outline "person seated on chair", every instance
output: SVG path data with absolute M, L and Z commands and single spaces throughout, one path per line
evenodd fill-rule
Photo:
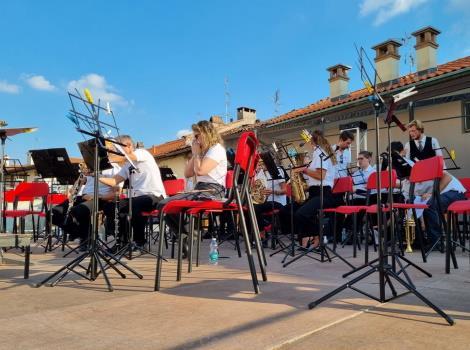
M 265 224 L 271 221 L 271 216 L 265 216 L 264 213 L 269 212 L 274 209 L 282 209 L 286 204 L 286 194 L 287 188 L 285 179 L 281 179 L 271 180 L 271 174 L 267 171 L 263 161 L 259 160 L 255 176 L 255 180 L 261 180 L 264 184 L 265 188 L 262 190 L 262 194 L 266 196 L 264 203 L 254 204 L 254 207 L 261 238 L 266 242 L 266 234 L 264 231 Z M 280 174 L 284 173 L 282 169 L 278 166 L 278 170 Z
M 354 194 L 353 192 L 352 198 L 351 205 L 366 205 L 366 198 L 367 192 L 366 188 L 368 179 L 370 175 L 376 171 L 375 167 L 371 166 L 372 156 L 372 152 L 366 151 L 366 150 L 360 152 L 357 158 L 358 170 L 354 171 L 352 175 Z M 351 230 L 353 227 L 353 223 L 352 216 L 348 216 L 344 224 L 345 228 Z M 361 224 L 364 214 L 365 213 L 361 212 L 357 214 L 357 225 L 356 229 L 358 230 Z
M 435 198 L 431 192 L 421 194 L 421 198 L 426 201 L 429 207 L 425 209 L 423 215 L 426 225 L 426 230 L 428 242 L 428 248 L 434 247 L 436 242 L 440 239 L 442 232 L 441 221 L 440 217 L 447 209 L 449 205 L 456 201 L 466 199 L 465 195 L 466 189 L 459 180 L 447 172 L 445 171 L 439 183 L 439 198 Z M 439 201 L 440 205 L 441 213 L 439 211 Z
M 219 133 L 211 122 L 204 120 L 192 125 L 192 129 L 194 137 L 191 145 L 192 151 L 192 158 L 186 163 L 184 175 L 187 178 L 196 177 L 196 181 L 193 192 L 177 194 L 162 201 L 158 204 L 157 209 L 161 210 L 169 202 L 173 200 L 196 200 L 221 199 L 225 197 L 225 192 L 227 169 L 227 160 L 226 151 Z M 175 234 L 179 232 L 179 215 L 166 215 L 166 223 Z M 183 248 L 184 255 L 186 255 L 187 243 L 185 242 Z M 181 229 L 185 232 L 185 226 Z
M 336 158 L 337 162 L 335 166 L 335 178 L 343 177 L 348 176 L 348 170 L 347 172 L 348 167 L 352 160 L 351 149 L 351 145 L 354 140 L 354 134 L 349 131 L 345 130 L 346 131 L 342 131 L 336 144 L 331 147 L 335 153 Z
M 316 130 L 312 133 L 311 144 L 313 148 L 310 166 L 295 169 L 296 172 L 301 172 L 307 176 L 307 182 L 309 186 L 309 199 L 295 212 L 295 221 L 294 225 L 297 226 L 298 235 L 301 242 L 302 247 L 307 248 L 311 243 L 315 249 L 319 245 L 319 227 L 318 212 L 321 208 L 321 190 L 320 186 L 323 186 L 323 209 L 329 208 L 335 206 L 335 199 L 332 195 L 332 189 L 334 181 L 336 158 L 333 150 L 321 131 Z
M 131 189 L 128 197 L 132 198 L 132 206 L 131 210 L 132 216 L 131 221 L 133 237 L 127 237 L 129 233 L 127 222 L 129 210 L 129 198 L 124 199 L 120 201 L 120 208 L 119 233 L 123 242 L 127 243 L 132 238 L 136 248 L 141 249 L 146 242 L 145 237 L 145 227 L 148 219 L 142 215 L 142 212 L 152 211 L 158 203 L 166 197 L 166 194 L 161 177 L 160 170 L 154 158 L 148 150 L 141 148 L 135 149 L 134 143 L 132 139 L 129 135 L 122 135 L 116 139 L 123 145 L 122 148 L 128 158 L 135 165 L 136 170 L 128 160 L 124 164 L 120 171 L 112 177 L 100 177 L 98 181 L 110 186 L 115 186 L 129 179 Z
M 94 177 L 89 174 L 86 178 L 86 183 L 83 188 L 81 198 L 82 202 L 74 206 L 71 210 L 65 226 L 69 232 L 69 239 L 72 240 L 78 238 L 80 238 L 81 243 L 88 239 L 91 221 L 91 214 L 93 206 L 94 186 Z M 113 187 L 99 183 L 98 190 L 99 201 L 98 202 L 98 210 L 103 210 L 108 222 L 113 221 L 114 215 L 114 203 L 115 193 L 117 189 Z M 111 163 L 112 168 L 103 170 L 101 176 L 106 177 L 112 177 L 120 171 L 121 167 L 116 163 Z M 86 250 L 86 245 L 81 244 L 80 250 Z
M 424 124 L 419 120 L 414 120 L 407 125 L 410 138 L 410 141 L 406 143 L 405 148 L 405 154 L 406 158 L 414 162 L 421 160 L 430 158 L 436 156 L 442 156 L 442 151 L 438 148 L 440 148 L 439 143 L 437 139 L 433 137 L 427 136 L 424 133 Z

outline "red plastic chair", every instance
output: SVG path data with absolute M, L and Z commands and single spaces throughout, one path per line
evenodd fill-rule
M 164 184 L 165 191 L 168 196 L 172 196 L 184 191 L 185 189 L 185 179 L 175 179 L 173 180 L 169 180 L 163 181 L 163 186 Z
M 459 180 L 462 184 L 465 187 L 466 191 L 465 195 L 467 199 L 470 199 L 470 178 L 460 178 Z
M 248 209 L 248 217 L 251 221 L 254 232 L 255 241 L 261 272 L 264 280 L 267 280 L 265 269 L 265 257 L 260 244 L 259 237 L 259 233 L 254 215 L 253 205 L 249 191 L 249 181 L 254 175 L 254 170 L 256 166 L 258 140 L 253 132 L 244 132 L 239 139 L 234 164 L 233 179 L 240 180 L 240 174 L 243 172 L 240 183 L 229 191 L 229 195 L 226 201 L 213 200 L 203 201 L 199 201 L 177 200 L 168 202 L 166 206 L 162 209 L 161 218 L 161 232 L 163 232 L 164 217 L 168 214 L 179 214 L 179 223 L 180 229 L 178 234 L 179 242 L 177 276 L 177 280 L 181 280 L 182 260 L 182 237 L 181 230 L 183 222 L 183 216 L 189 209 L 220 210 L 236 210 L 239 216 L 246 247 L 248 261 L 255 293 L 259 293 L 259 288 L 257 274 L 253 258 L 249 236 L 246 223 L 245 214 L 243 208 L 245 204 Z M 163 248 L 163 241 L 160 237 L 157 263 L 155 285 L 155 290 L 160 290 L 160 285 Z M 189 239 L 192 244 L 192 236 Z

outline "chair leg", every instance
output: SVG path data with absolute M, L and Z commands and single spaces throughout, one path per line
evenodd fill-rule
M 194 222 L 195 220 L 194 215 L 189 215 L 190 224 L 189 239 L 189 245 L 188 264 L 188 273 L 191 273 L 192 271 L 193 250 L 194 243 L 193 245 L 194 237 Z
M 183 235 L 182 231 L 183 221 L 183 213 L 179 213 L 179 220 L 178 241 L 178 245 L 177 266 L 177 275 L 176 279 L 177 281 L 181 281 L 182 273 L 182 263 L 183 243 Z
M 156 275 L 155 280 L 154 291 L 160 291 L 161 273 L 162 268 L 163 260 L 162 262 L 163 250 L 164 232 L 165 228 L 164 221 L 164 214 L 161 214 L 160 219 L 160 234 L 158 238 L 158 252 L 157 256 Z
M 30 260 L 30 245 L 28 245 L 24 247 L 25 251 L 25 257 L 24 274 L 24 279 L 28 279 L 29 278 Z
M 199 265 L 200 257 L 200 248 L 202 236 L 202 227 L 201 229 L 202 221 L 202 213 L 199 213 L 197 217 L 196 228 L 197 226 L 197 236 L 196 255 L 196 267 L 200 266 Z

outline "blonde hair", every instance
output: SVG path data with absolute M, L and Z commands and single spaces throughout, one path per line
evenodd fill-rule
M 312 141 L 328 154 L 326 155 L 329 156 L 333 165 L 335 165 L 337 162 L 335 154 L 330 144 L 326 138 L 324 137 L 323 132 L 322 132 L 318 130 L 314 130 L 312 134 Z
M 416 119 L 407 124 L 406 126 L 408 129 L 414 126 L 415 126 L 417 130 L 419 130 L 422 134 L 424 131 L 424 125 L 422 121 Z
M 192 125 L 193 132 L 203 135 L 204 141 L 204 147 L 202 150 L 203 153 L 205 153 L 212 147 L 219 143 L 222 144 L 223 142 L 220 135 L 212 123 L 208 121 L 204 120 Z

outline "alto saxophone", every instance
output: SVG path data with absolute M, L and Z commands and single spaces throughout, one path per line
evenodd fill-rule
M 415 231 L 416 223 L 413 217 L 408 215 L 408 210 L 405 210 L 405 215 L 404 222 L 405 232 L 406 248 L 405 252 L 409 253 L 413 252 L 412 248 L 411 244 L 412 245 L 415 239 Z

